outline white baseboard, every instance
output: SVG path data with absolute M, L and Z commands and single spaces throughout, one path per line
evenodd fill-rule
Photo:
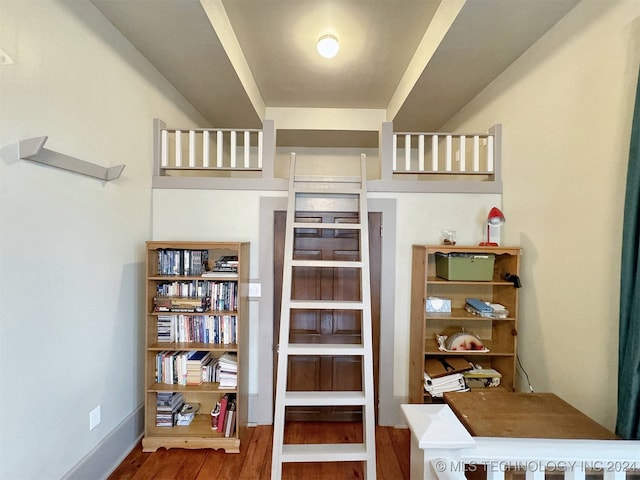
M 137 409 L 121 422 L 117 427 L 104 437 L 102 441 L 68 472 L 61 480 L 67 480 L 106 479 L 121 463 L 140 440 L 144 431 L 144 406 L 140 405 Z

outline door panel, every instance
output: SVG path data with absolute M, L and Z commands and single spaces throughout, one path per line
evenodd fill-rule
M 362 390 L 362 367 L 361 358 L 357 356 L 330 356 L 306 357 L 293 356 L 289 358 L 287 390 Z M 361 312 L 352 310 L 291 310 L 290 343 L 360 343 Z M 360 269 L 294 267 L 292 279 L 292 298 L 298 300 L 360 300 Z M 309 228 L 296 231 L 294 242 L 294 258 L 314 260 L 339 260 L 348 261 L 359 260 L 359 232 Z M 369 214 L 370 259 L 375 397 L 377 403 L 379 331 L 380 239 L 381 214 Z M 275 212 L 274 237 L 274 345 L 279 341 L 280 310 L 286 212 Z M 358 421 L 361 417 L 361 408 L 350 406 L 336 407 L 303 407 L 286 409 L 287 420 Z M 310 212 L 297 215 L 306 222 L 345 223 L 357 223 L 357 214 L 339 212 Z M 277 351 L 274 351 L 274 368 L 277 364 Z

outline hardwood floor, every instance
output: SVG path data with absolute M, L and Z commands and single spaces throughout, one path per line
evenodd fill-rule
M 218 479 L 223 480 L 266 480 L 270 479 L 272 442 L 272 426 L 259 426 L 246 429 L 241 439 L 241 452 L 237 454 L 226 454 L 220 450 L 161 449 L 153 453 L 143 453 L 139 443 L 108 479 L 110 480 L 141 480 L 145 479 L 188 480 Z M 382 480 L 398 480 L 409 479 L 410 463 L 410 430 L 377 426 L 376 434 L 377 479 Z M 285 431 L 285 443 L 344 442 L 362 442 L 362 423 L 288 422 Z M 364 478 L 364 468 L 362 462 L 284 464 L 282 480 L 301 480 L 328 479 L 335 480 Z

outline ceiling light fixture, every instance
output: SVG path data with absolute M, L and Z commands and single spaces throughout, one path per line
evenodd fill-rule
M 327 34 L 320 37 L 318 41 L 317 46 L 318 53 L 322 56 L 326 58 L 333 58 L 337 53 L 339 49 L 339 44 L 337 39 L 335 36 Z

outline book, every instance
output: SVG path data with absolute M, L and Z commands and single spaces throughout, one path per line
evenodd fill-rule
M 424 371 L 424 390 L 433 397 L 442 397 L 444 392 L 457 391 L 468 391 L 469 389 L 466 384 L 462 373 L 455 373 L 437 378 L 432 378 Z
M 231 437 L 235 433 L 236 415 L 236 403 L 235 398 L 230 400 L 228 406 L 225 421 L 225 428 L 224 437 Z
M 230 395 L 231 394 L 225 393 L 222 397 L 220 401 L 220 410 L 218 423 L 217 428 L 218 433 L 224 433 L 224 421 L 226 414 L 227 407 Z

